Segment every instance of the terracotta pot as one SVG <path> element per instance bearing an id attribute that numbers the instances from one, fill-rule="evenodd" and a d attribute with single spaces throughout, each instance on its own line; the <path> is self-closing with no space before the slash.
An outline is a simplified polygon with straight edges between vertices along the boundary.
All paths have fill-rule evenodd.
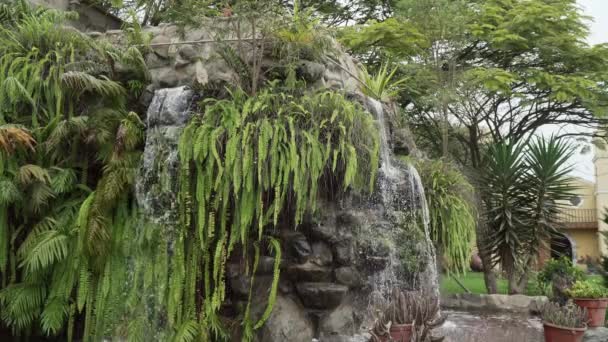
<path id="1" fill-rule="evenodd" d="M 392 325 L 390 329 L 390 333 L 392 341 L 397 342 L 411 342 L 413 324 L 396 324 Z"/>
<path id="2" fill-rule="evenodd" d="M 563 327 L 544 322 L 543 321 L 544 330 L 545 342 L 582 342 L 583 340 L 584 334 L 587 328 L 573 328 Z"/>
<path id="3" fill-rule="evenodd" d="M 588 320 L 589 318 L 588 327 L 603 327 L 605 323 L 605 319 L 606 309 L 608 306 L 608 298 L 598 299 L 593 299 L 575 298 L 574 301 L 578 306 L 586 309 L 588 314 Z"/>

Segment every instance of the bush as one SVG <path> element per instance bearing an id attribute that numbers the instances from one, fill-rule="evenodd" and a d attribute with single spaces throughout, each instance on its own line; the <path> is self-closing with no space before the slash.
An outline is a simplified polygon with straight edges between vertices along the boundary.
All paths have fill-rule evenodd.
<path id="1" fill-rule="evenodd" d="M 554 284 L 554 282 L 557 278 L 566 283 L 572 284 L 577 281 L 584 279 L 584 274 L 581 269 L 573 265 L 572 261 L 565 257 L 549 260 L 541 271 L 537 274 L 537 280 L 538 286 L 545 295 L 551 295 L 551 288 Z"/>
<path id="2" fill-rule="evenodd" d="M 567 292 L 569 296 L 573 298 L 596 299 L 604 298 L 608 297 L 608 289 L 600 284 L 588 280 L 583 281 L 577 281 Z"/>

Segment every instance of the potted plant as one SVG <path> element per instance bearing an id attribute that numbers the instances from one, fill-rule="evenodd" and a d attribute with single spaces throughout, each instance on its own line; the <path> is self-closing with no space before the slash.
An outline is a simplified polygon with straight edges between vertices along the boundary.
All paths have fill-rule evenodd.
<path id="1" fill-rule="evenodd" d="M 380 313 L 374 324 L 373 328 L 370 332 L 372 336 L 372 340 L 376 342 L 411 342 L 413 328 L 413 324 L 415 319 L 413 311 L 411 310 L 414 306 L 413 297 L 410 293 L 404 293 L 394 288 L 392 293 L 390 302 Z"/>
<path id="2" fill-rule="evenodd" d="M 582 342 L 584 334 L 587 329 L 586 320 L 587 322 L 587 315 L 586 310 L 575 305 L 570 304 L 565 306 L 561 306 L 557 303 L 548 303 L 541 309 L 541 315 L 543 323 L 545 342 Z"/>
<path id="3" fill-rule="evenodd" d="M 587 280 L 585 281 L 577 281 L 567 292 L 576 304 L 581 307 L 586 309 L 588 314 L 588 323 L 589 327 L 600 327 L 604 326 L 606 310 L 608 303 L 608 290 L 603 286 L 597 283 Z"/>
<path id="4" fill-rule="evenodd" d="M 439 300 L 436 296 L 427 294 L 423 292 L 417 292 L 413 297 L 414 306 L 413 310 L 415 319 L 414 324 L 414 342 L 440 342 L 444 340 L 444 336 L 434 336 L 431 334 L 432 330 L 442 325 L 447 320 L 447 315 L 444 314 L 440 314 L 440 309 Z"/>

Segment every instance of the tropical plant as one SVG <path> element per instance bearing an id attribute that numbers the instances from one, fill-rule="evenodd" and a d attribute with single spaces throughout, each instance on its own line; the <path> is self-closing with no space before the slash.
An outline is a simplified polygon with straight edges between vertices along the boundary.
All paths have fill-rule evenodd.
<path id="1" fill-rule="evenodd" d="M 387 102 L 395 98 L 402 90 L 403 84 L 407 82 L 407 78 L 402 78 L 397 80 L 393 80 L 398 70 L 398 66 L 389 71 L 389 63 L 384 63 L 379 69 L 375 75 L 371 75 L 365 67 L 361 68 L 360 78 L 364 85 L 362 90 L 365 94 L 378 100 Z"/>
<path id="2" fill-rule="evenodd" d="M 608 297 L 608 289 L 600 284 L 591 280 L 577 280 L 574 284 L 567 292 L 571 298 L 594 299 L 600 299 Z"/>
<path id="3" fill-rule="evenodd" d="M 561 306 L 559 303 L 547 302 L 541 310 L 541 317 L 543 321 L 557 326 L 571 328 L 585 328 L 587 325 L 587 314 L 586 310 L 575 305 L 571 304 Z"/>
<path id="4" fill-rule="evenodd" d="M 468 269 L 471 256 L 471 245 L 475 238 L 475 231 L 477 223 L 476 210 L 471 202 L 474 194 L 474 189 L 462 173 L 452 164 L 443 160 L 427 161 L 421 160 L 416 162 L 416 166 L 420 173 L 425 191 L 430 215 L 430 234 L 439 258 L 448 262 L 444 265 L 447 271 L 464 272 Z"/>
<path id="5" fill-rule="evenodd" d="M 448 316 L 439 314 L 440 307 L 438 298 L 433 295 L 423 292 L 409 291 L 403 292 L 394 287 L 389 301 L 385 302 L 381 300 L 376 303 L 376 318 L 370 333 L 374 342 L 385 341 L 388 337 L 390 340 L 390 329 L 392 325 L 413 324 L 413 341 L 419 342 L 436 341 L 441 341 L 444 337 L 432 337 L 430 334 L 431 330 L 443 324 Z"/>
<path id="6" fill-rule="evenodd" d="M 486 158 L 486 170 L 481 180 L 481 188 L 486 224 L 489 230 L 489 243 L 484 247 L 492 256 L 494 265 L 500 264 L 509 276 L 509 291 L 520 293 L 527 282 L 527 272 L 535 260 L 540 248 L 550 249 L 551 238 L 557 234 L 560 226 L 557 216 L 565 200 L 572 196 L 575 188 L 569 175 L 571 167 L 564 166 L 574 151 L 565 141 L 552 137 L 546 140 L 539 138 L 526 145 L 503 142 L 490 146 Z"/>
<path id="7" fill-rule="evenodd" d="M 379 139 L 373 118 L 358 105 L 347 101 L 341 94 L 325 91 L 316 93 L 292 94 L 266 87 L 253 97 L 238 89 L 232 90 L 230 99 L 210 99 L 203 102 L 204 113 L 195 117 L 184 130 L 179 142 L 179 154 L 182 167 L 180 178 L 180 222 L 173 254 L 170 261 L 172 276 L 166 285 L 160 286 L 168 291 L 163 297 L 168 299 L 166 316 L 171 327 L 178 327 L 191 321 L 198 322 L 198 334 L 222 338 L 227 335 L 218 315 L 226 294 L 225 277 L 225 264 L 238 246 L 245 259 L 249 258 L 253 247 L 253 276 L 263 246 L 272 247 L 276 254 L 275 274 L 266 311 L 258 321 L 252 321 L 249 304 L 243 314 L 242 321 L 244 339 L 249 341 L 270 315 L 278 287 L 278 266 L 280 262 L 280 250 L 278 242 L 264 235 L 265 228 L 276 226 L 280 221 L 287 222 L 295 227 L 302 221 L 305 212 L 315 211 L 317 195 L 351 188 L 363 191 L 371 190 L 378 166 Z M 199 310 L 196 305 L 197 291 L 193 284 L 202 284 L 202 306 Z"/>
<path id="8" fill-rule="evenodd" d="M 129 111 L 126 104 L 130 95 L 121 81 L 145 81 L 145 68 L 141 54 L 135 47 L 123 50 L 95 40 L 63 25 L 75 14 L 33 7 L 24 1 L 0 3 L 0 183 L 0 276 L 2 283 L 0 294 L 1 319 L 17 335 L 43 334 L 64 336 L 72 341 L 76 320 L 84 320 L 85 339 L 99 339 L 106 332 L 107 322 L 118 317 L 115 302 L 125 289 L 126 263 L 117 261 L 125 258 L 122 244 L 131 232 L 131 189 L 139 161 L 139 151 L 143 137 L 143 125 L 137 114 Z M 122 79 L 114 70 L 114 63 L 120 63 L 130 71 L 127 79 Z"/>
<path id="9" fill-rule="evenodd" d="M 326 28 L 316 16 L 312 8 L 301 8 L 300 0 L 294 1 L 293 14 L 287 21 L 276 30 L 274 37 L 278 40 L 275 44 L 276 52 L 280 59 L 290 61 L 303 60 L 319 60 L 323 57 L 325 57 L 335 44 L 330 37 L 329 32 Z"/>
<path id="10" fill-rule="evenodd" d="M 443 341 L 444 336 L 433 336 L 430 332 L 434 329 L 441 326 L 446 320 L 448 316 L 440 313 L 439 299 L 435 296 L 423 292 L 416 294 L 414 302 L 414 313 L 415 317 L 414 324 L 414 333 L 413 340 L 416 342 L 438 342 Z"/>

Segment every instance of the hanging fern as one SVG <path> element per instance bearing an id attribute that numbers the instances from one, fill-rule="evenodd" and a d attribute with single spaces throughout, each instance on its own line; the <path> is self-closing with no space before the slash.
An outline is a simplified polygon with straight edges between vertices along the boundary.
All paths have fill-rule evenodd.
<path id="1" fill-rule="evenodd" d="M 251 97 L 240 90 L 234 90 L 228 100 L 209 100 L 204 103 L 205 112 L 195 118 L 183 131 L 179 145 L 179 154 L 181 162 L 180 188 L 181 228 L 177 234 L 172 256 L 171 279 L 168 285 L 167 317 L 173 326 L 179 326 L 196 317 L 194 303 L 195 284 L 200 283 L 204 290 L 200 319 L 205 331 L 217 337 L 224 337 L 225 331 L 217 315 L 226 296 L 225 273 L 226 262 L 238 245 L 247 256 L 248 246 L 254 241 L 254 256 L 251 280 L 253 286 L 261 243 L 268 243 L 275 255 L 275 272 L 266 310 L 258 321 L 252 323 L 248 307 L 243 318 L 244 340 L 249 340 L 270 316 L 276 296 L 279 276 L 280 246 L 275 239 L 266 240 L 264 232 L 267 227 L 277 225 L 282 217 L 296 226 L 301 223 L 305 213 L 314 211 L 320 190 L 324 192 L 351 188 L 364 191 L 372 189 L 378 165 L 378 136 L 373 118 L 358 105 L 348 101 L 341 94 L 327 91 L 301 95 L 286 93 L 270 87 Z M 344 179 L 338 189 L 324 188 L 335 179 Z"/>

